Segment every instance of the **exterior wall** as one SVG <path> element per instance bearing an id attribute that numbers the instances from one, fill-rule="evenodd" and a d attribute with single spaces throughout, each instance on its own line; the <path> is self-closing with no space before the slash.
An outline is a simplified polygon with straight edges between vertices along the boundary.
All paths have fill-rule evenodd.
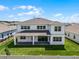
<path id="1" fill-rule="evenodd" d="M 20 39 L 20 37 L 17 37 L 17 41 L 20 42 L 32 42 L 32 41 L 31 37 L 26 37 L 26 39 Z"/>
<path id="2" fill-rule="evenodd" d="M 64 35 L 64 31 L 65 33 L 64 29 L 64 25 L 45 25 L 46 27 L 47 28 L 43 30 L 49 30 L 51 34 L 50 36 L 51 36 L 50 40 L 50 44 L 53 45 L 64 45 L 65 36 Z M 37 26 L 39 25 L 26 25 L 31 27 L 30 28 L 29 30 L 37 30 Z M 18 42 L 26 42 L 33 41 L 32 39 L 31 41 L 29 37 L 29 39 L 25 39 L 23 40 L 18 38 Z M 57 41 L 59 42 L 53 41 L 53 37 L 62 37 L 62 41 Z M 57 32 L 54 31 L 55 26 L 61 26 L 61 31 Z M 21 25 L 18 25 L 17 28 L 17 32 L 22 31 L 27 29 L 21 29 Z M 34 42 L 38 42 L 38 37 L 35 36 L 34 38 Z M 24 26 L 26 26 L 25 24 Z M 22 24 L 22 26 L 23 26 L 23 25 Z M 40 24 L 40 26 L 41 26 L 41 25 Z"/>
<path id="3" fill-rule="evenodd" d="M 0 40 L 4 40 L 10 36 L 15 34 L 16 30 L 9 30 L 11 31 L 7 31 L 0 34 Z M 3 34 L 3 39 L 2 37 Z M 13 34 L 10 34 L 11 33 Z"/>
<path id="4" fill-rule="evenodd" d="M 42 25 L 17 25 L 17 32 L 25 30 L 27 30 L 29 29 L 21 29 L 21 26 L 30 26 L 30 29 L 29 30 L 38 30 L 37 27 L 38 26 L 44 26 Z M 49 27 L 47 25 L 43 25 L 46 26 L 46 29 L 41 29 L 44 30 L 48 30 Z"/>
<path id="5" fill-rule="evenodd" d="M 51 34 L 64 34 L 64 25 L 55 25 L 53 26 L 52 24 L 51 26 L 51 30 L 50 28 Z M 62 26 L 61 27 L 61 31 L 58 32 L 59 31 L 55 32 L 57 31 L 54 31 L 55 26 Z"/>
<path id="6" fill-rule="evenodd" d="M 20 37 L 17 37 L 17 41 L 20 42 L 32 42 L 33 40 L 32 38 L 31 40 L 31 36 L 29 39 L 26 35 L 26 39 L 20 39 Z M 34 42 L 38 42 L 38 37 L 36 36 L 35 35 L 34 40 Z"/>
<path id="7" fill-rule="evenodd" d="M 21 25 L 17 25 L 16 28 L 17 28 L 16 32 L 22 31 L 21 30 Z"/>
<path id="8" fill-rule="evenodd" d="M 65 35 L 51 35 L 50 38 L 50 42 L 49 40 L 50 45 L 64 45 L 64 39 L 65 41 L 64 36 Z M 26 38 L 27 39 L 20 39 L 20 36 L 18 36 L 17 39 L 18 42 L 33 42 L 33 38 L 32 40 L 30 36 L 29 39 L 27 35 Z M 53 37 L 62 37 L 62 41 L 56 41 L 58 42 L 54 41 L 53 42 Z M 38 42 L 38 36 L 34 36 L 34 42 Z"/>
<path id="9" fill-rule="evenodd" d="M 47 28 L 51 34 L 51 25 L 47 25 Z"/>
<path id="10" fill-rule="evenodd" d="M 45 25 L 46 26 L 46 29 L 44 29 L 44 30 L 49 30 L 51 34 L 64 34 L 64 25 Z M 30 29 L 29 30 L 39 30 L 37 28 L 38 25 L 27 25 L 27 26 L 30 26 Z M 55 26 L 61 26 L 61 31 L 60 32 L 56 32 L 54 31 Z M 28 30 L 28 29 L 21 29 L 21 25 L 19 25 L 17 26 L 17 32 L 19 32 L 19 31 Z M 43 26 L 43 25 L 40 25 L 40 26 Z M 25 24 L 24 26 L 26 26 Z M 23 25 L 22 26 L 23 26 Z M 43 29 L 42 29 L 43 30 Z"/>
<path id="11" fill-rule="evenodd" d="M 37 42 L 38 42 L 38 37 L 36 35 L 34 41 Z"/>
<path id="12" fill-rule="evenodd" d="M 16 33 L 16 29 L 12 30 L 11 31 L 12 35 L 15 35 Z"/>
<path id="13" fill-rule="evenodd" d="M 0 40 L 2 40 L 2 34 L 0 34 Z"/>
<path id="14" fill-rule="evenodd" d="M 66 32 L 65 38 L 66 37 L 78 43 L 79 43 L 79 34 L 74 33 Z M 75 38 L 74 40 L 74 36 L 75 34 Z M 69 37 L 68 35 L 69 33 Z"/>

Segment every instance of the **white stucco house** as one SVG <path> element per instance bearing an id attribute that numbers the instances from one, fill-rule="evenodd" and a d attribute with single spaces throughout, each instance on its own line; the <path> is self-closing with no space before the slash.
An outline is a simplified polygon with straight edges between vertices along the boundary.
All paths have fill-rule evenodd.
<path id="1" fill-rule="evenodd" d="M 74 23 L 65 27 L 66 31 L 65 29 L 65 34 L 66 38 L 70 38 L 68 39 L 75 41 L 73 42 L 79 43 L 79 24 L 76 24 Z"/>
<path id="2" fill-rule="evenodd" d="M 14 45 L 29 45 L 27 44 L 36 45 L 64 45 L 65 37 L 64 32 L 65 34 L 64 30 L 64 26 L 63 23 L 57 22 L 58 21 L 53 21 L 43 18 L 35 18 L 22 22 L 20 22 L 17 26 L 17 32 L 14 36 Z"/>
<path id="3" fill-rule="evenodd" d="M 5 40 L 7 38 L 14 35 L 16 31 L 16 27 L 14 26 L 10 26 L 3 24 L 0 23 L 0 42 Z"/>

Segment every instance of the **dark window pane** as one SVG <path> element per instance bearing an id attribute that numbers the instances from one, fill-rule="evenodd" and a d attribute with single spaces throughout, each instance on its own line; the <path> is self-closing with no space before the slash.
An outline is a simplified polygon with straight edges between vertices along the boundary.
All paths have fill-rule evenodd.
<path id="1" fill-rule="evenodd" d="M 21 26 L 21 29 L 23 29 L 23 26 Z"/>
<path id="2" fill-rule="evenodd" d="M 62 37 L 53 37 L 53 41 L 62 41 Z"/>
<path id="3" fill-rule="evenodd" d="M 45 29 L 47 27 L 43 26 L 37 26 L 37 29 Z"/>
<path id="4" fill-rule="evenodd" d="M 56 26 L 54 30 L 57 31 L 57 27 Z"/>
<path id="5" fill-rule="evenodd" d="M 59 25 L 58 30 L 59 31 L 61 31 L 61 27 Z"/>
<path id="6" fill-rule="evenodd" d="M 37 29 L 39 29 L 39 26 L 37 26 Z"/>
<path id="7" fill-rule="evenodd" d="M 43 26 L 43 29 L 46 29 L 46 26 Z"/>
<path id="8" fill-rule="evenodd" d="M 26 37 L 25 36 L 21 36 L 20 39 L 26 39 Z"/>
<path id="9" fill-rule="evenodd" d="M 30 29 L 30 26 L 21 26 L 21 29 Z"/>
<path id="10" fill-rule="evenodd" d="M 55 31 L 61 31 L 61 26 L 55 26 L 54 32 Z"/>

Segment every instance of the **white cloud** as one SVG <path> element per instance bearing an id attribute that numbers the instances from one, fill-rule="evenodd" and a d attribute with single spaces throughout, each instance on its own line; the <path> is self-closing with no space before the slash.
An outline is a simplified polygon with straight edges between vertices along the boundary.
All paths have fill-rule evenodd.
<path id="1" fill-rule="evenodd" d="M 31 9 L 36 9 L 36 7 L 32 6 L 28 5 L 30 6 L 26 6 L 28 7 L 26 8 L 30 10 Z"/>
<path id="2" fill-rule="evenodd" d="M 38 11 L 30 11 L 28 12 L 23 12 L 16 14 L 19 16 L 27 15 L 31 15 L 36 16 L 36 15 L 40 15 L 42 14 Z"/>
<path id="3" fill-rule="evenodd" d="M 1 11 L 9 9 L 8 7 L 1 5 L 0 6 L 0 11 Z"/>
<path id="4" fill-rule="evenodd" d="M 63 14 L 62 13 L 58 13 L 53 16 L 55 17 L 62 16 Z"/>
<path id="5" fill-rule="evenodd" d="M 61 13 L 57 13 L 55 14 L 54 14 L 52 18 L 56 21 L 64 22 L 64 18 L 65 18 L 63 14 Z"/>
<path id="6" fill-rule="evenodd" d="M 30 5 L 27 6 L 23 5 L 22 6 L 18 6 L 13 8 L 13 10 L 20 9 L 25 10 L 29 9 L 27 10 L 35 9 L 35 7 Z"/>
<path id="7" fill-rule="evenodd" d="M 52 19 L 56 20 L 57 21 L 69 23 L 79 23 L 79 13 L 76 13 L 69 16 L 65 16 L 64 14 L 60 13 L 53 15 Z"/>
<path id="8" fill-rule="evenodd" d="M 17 6 L 19 7 L 14 7 L 13 10 L 20 9 L 24 9 L 22 10 L 26 9 L 26 6 Z"/>
<path id="9" fill-rule="evenodd" d="M 35 16 L 39 16 L 42 15 L 43 11 L 42 8 L 38 8 L 34 6 L 30 5 L 27 6 L 23 5 L 22 6 L 18 6 L 13 8 L 13 10 L 20 9 L 29 11 L 27 12 L 23 12 L 17 13 L 18 16 L 29 15 Z"/>
<path id="10" fill-rule="evenodd" d="M 35 13 L 32 11 L 28 12 L 22 12 L 17 14 L 18 16 L 29 15 L 33 15 Z"/>
<path id="11" fill-rule="evenodd" d="M 74 14 L 69 17 L 68 18 L 70 23 L 79 23 L 79 13 L 75 14 Z"/>
<path id="12" fill-rule="evenodd" d="M 29 15 L 38 16 L 42 15 L 43 11 L 41 8 L 37 8 L 33 6 L 34 7 L 30 6 L 27 6 L 29 10 L 27 11 L 29 12 L 21 12 L 17 14 L 18 16 Z M 30 9 L 31 9 L 31 10 L 30 11 Z"/>

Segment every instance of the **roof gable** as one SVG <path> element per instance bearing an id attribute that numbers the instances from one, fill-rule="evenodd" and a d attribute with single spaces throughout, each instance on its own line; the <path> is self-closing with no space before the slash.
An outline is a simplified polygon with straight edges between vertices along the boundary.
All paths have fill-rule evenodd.
<path id="1" fill-rule="evenodd" d="M 61 23 L 56 21 L 52 21 L 44 18 L 33 18 L 35 19 L 31 19 L 20 23 L 18 24 L 63 24 Z"/>

